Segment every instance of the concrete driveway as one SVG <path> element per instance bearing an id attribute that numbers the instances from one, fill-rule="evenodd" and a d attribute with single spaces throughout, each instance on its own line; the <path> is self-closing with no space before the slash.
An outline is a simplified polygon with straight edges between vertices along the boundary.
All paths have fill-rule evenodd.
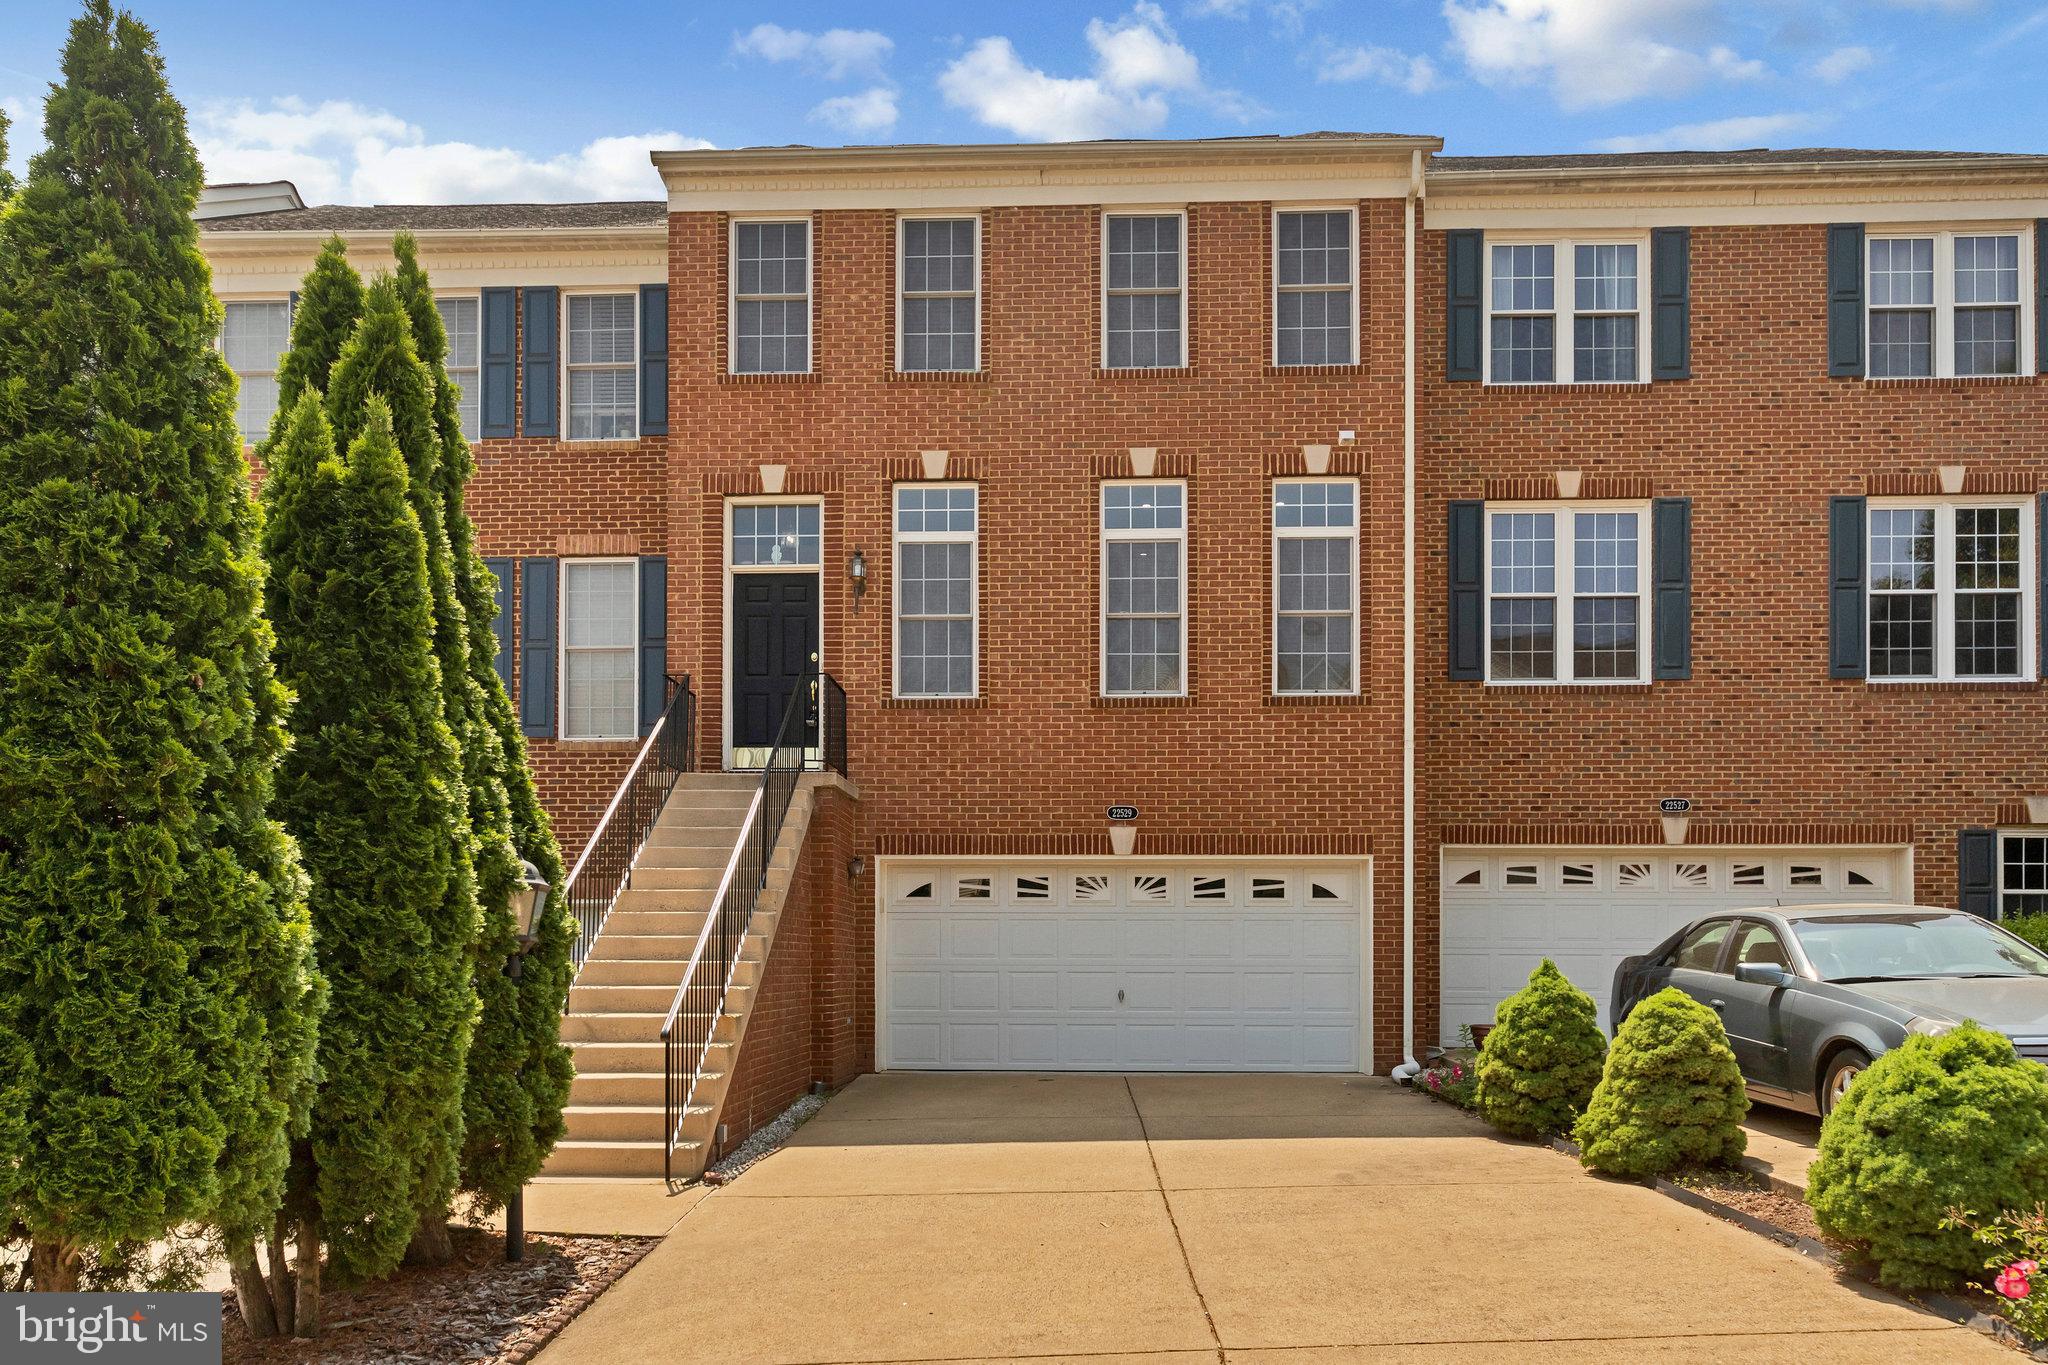
<path id="1" fill-rule="evenodd" d="M 1377 1080 L 1356 1077 L 916 1075 L 865 1076 L 834 1099 L 781 1151 L 689 1208 L 665 1241 L 543 1353 L 542 1365 L 616 1365 L 660 1361 L 1222 1360 L 1633 1361 L 1648 1356 L 1690 1360 L 1927 1362 L 2010 1358 L 1979 1335 L 1887 1300 L 1775 1244 L 1636 1186 L 1596 1180 L 1550 1149 L 1501 1140 L 1470 1117 Z"/>

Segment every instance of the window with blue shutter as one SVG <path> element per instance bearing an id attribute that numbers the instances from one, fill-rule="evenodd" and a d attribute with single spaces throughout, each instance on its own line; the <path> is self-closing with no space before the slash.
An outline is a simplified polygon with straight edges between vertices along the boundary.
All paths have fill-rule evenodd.
<path id="1" fill-rule="evenodd" d="M 639 576 L 639 733 L 648 734 L 660 716 L 666 702 L 667 649 L 666 634 L 666 561 L 664 556 L 641 556 Z"/>
<path id="2" fill-rule="evenodd" d="M 1653 677 L 1657 679 L 1686 679 L 1691 677 L 1692 572 L 1690 498 L 1661 498 L 1652 502 L 1653 628 Z"/>
<path id="3" fill-rule="evenodd" d="M 1862 224 L 1834 224 L 1826 229 L 1827 346 L 1828 374 L 1835 377 L 1861 377 L 1864 373 L 1864 228 Z"/>
<path id="4" fill-rule="evenodd" d="M 522 433 L 528 436 L 557 436 L 559 432 L 559 291 L 553 287 L 526 287 L 522 292 L 521 309 L 524 334 L 523 356 Z"/>
<path id="5" fill-rule="evenodd" d="M 640 434 L 663 435 L 668 434 L 668 287 L 664 285 L 643 285 L 640 290 L 640 374 L 639 378 Z"/>
<path id="6" fill-rule="evenodd" d="M 1446 232 L 1446 282 L 1447 328 L 1446 379 L 1453 382 L 1480 381 L 1483 374 L 1484 312 L 1483 232 L 1477 229 L 1463 229 Z"/>
<path id="7" fill-rule="evenodd" d="M 1652 355 L 1651 376 L 1653 380 L 1682 380 L 1691 378 L 1690 359 L 1690 229 L 1677 227 L 1655 229 L 1651 235 L 1651 331 Z"/>
<path id="8" fill-rule="evenodd" d="M 554 558 L 527 558 L 520 565 L 520 663 L 519 714 L 523 733 L 529 737 L 552 737 L 556 729 L 557 619 L 558 560 Z"/>
<path id="9" fill-rule="evenodd" d="M 1999 919 L 1998 834 L 1994 829 L 1967 828 L 1960 831 L 1958 837 L 1958 909 L 1991 920 Z"/>
<path id="10" fill-rule="evenodd" d="M 514 634 L 510 611 L 514 588 L 514 560 L 507 558 L 487 558 L 482 561 L 495 578 L 492 627 L 495 645 L 494 666 L 509 697 L 512 693 L 514 682 L 512 655 Z"/>
<path id="11" fill-rule="evenodd" d="M 2048 374 L 2048 219 L 2038 219 L 2034 226 L 2034 252 L 2035 256 L 2034 291 L 2035 360 L 2037 373 Z"/>
<path id="12" fill-rule="evenodd" d="M 481 290 L 480 438 L 505 439 L 515 435 L 515 401 L 517 373 L 516 291 L 509 287 L 494 287 Z"/>
<path id="13" fill-rule="evenodd" d="M 1829 676 L 1836 678 L 1855 679 L 1867 676 L 1867 604 L 1865 582 L 1867 547 L 1867 500 L 1859 496 L 1843 496 L 1830 499 L 1829 542 Z"/>
<path id="14" fill-rule="evenodd" d="M 1481 680 L 1484 676 L 1485 605 L 1484 600 L 1484 502 L 1476 500 L 1460 500 L 1449 503 L 1448 523 L 1449 641 L 1448 677 L 1459 680 Z"/>

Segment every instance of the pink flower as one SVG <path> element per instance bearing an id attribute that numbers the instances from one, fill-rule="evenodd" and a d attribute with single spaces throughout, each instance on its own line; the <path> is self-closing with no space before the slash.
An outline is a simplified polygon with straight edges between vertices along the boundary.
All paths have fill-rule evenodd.
<path id="1" fill-rule="evenodd" d="M 1998 1293 L 2010 1299 L 2016 1300 L 2026 1298 L 2030 1293 L 2029 1275 L 2037 1268 L 2032 1262 L 2023 1261 L 2008 1266 L 1997 1275 L 1994 1286 Z"/>
<path id="2" fill-rule="evenodd" d="M 1453 1081 L 1462 1080 L 1464 1075 L 1461 1064 L 1454 1063 L 1451 1074 Z"/>
<path id="3" fill-rule="evenodd" d="M 2023 1275 L 2030 1278 L 2036 1274 L 2039 1268 L 2036 1262 L 2029 1260 L 2021 1260 L 2012 1264 L 2011 1268 Z"/>

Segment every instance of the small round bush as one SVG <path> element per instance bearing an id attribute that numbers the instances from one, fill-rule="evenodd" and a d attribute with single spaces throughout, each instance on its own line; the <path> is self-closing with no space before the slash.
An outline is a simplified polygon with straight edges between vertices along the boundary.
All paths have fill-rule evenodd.
<path id="1" fill-rule="evenodd" d="M 1980 1271 L 1984 1257 L 1966 1228 L 1942 1226 L 1951 1208 L 1990 1218 L 2004 1211 L 2031 1209 L 2048 1198 L 2048 1068 L 2018 1057 L 2006 1036 L 1967 1023 L 1940 1037 L 1914 1036 L 1879 1057 L 1860 1075 L 1822 1126 L 1817 1158 L 1809 1171 L 1807 1198 L 1823 1231 L 1865 1244 L 1883 1283 L 1901 1287 L 1940 1287 Z"/>
<path id="2" fill-rule="evenodd" d="M 1606 1044 L 1597 1022 L 1597 1010 L 1592 998 L 1572 985 L 1548 958 L 1531 974 L 1528 985 L 1497 1007 L 1495 1027 L 1487 1034 L 1478 1059 L 1477 1109 L 1483 1118 L 1506 1133 L 1528 1137 L 1546 1137 L 1569 1130 L 1599 1081 Z"/>
<path id="3" fill-rule="evenodd" d="M 1666 988 L 1637 1005 L 1618 1031 L 1601 1080 L 1574 1131 L 1584 1165 L 1604 1173 L 1642 1179 L 1694 1165 L 1733 1163 L 1743 1153 L 1746 1139 L 1740 1124 L 1749 1106 L 1743 1079 L 1719 1018 L 1711 1009 L 1676 989 Z"/>

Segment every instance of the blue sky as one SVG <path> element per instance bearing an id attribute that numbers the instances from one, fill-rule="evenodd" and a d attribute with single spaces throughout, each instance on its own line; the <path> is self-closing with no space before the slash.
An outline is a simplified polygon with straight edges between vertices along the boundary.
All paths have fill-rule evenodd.
<path id="1" fill-rule="evenodd" d="M 2048 0 L 1116 0 L 963 6 L 956 3 L 477 3 L 227 4 L 141 0 L 136 12 L 155 27 L 212 179 L 295 178 L 310 201 L 387 202 L 654 197 L 648 146 L 1205 136 L 1334 128 L 1442 134 L 1452 154 L 1823 145 L 2048 151 Z M 0 7 L 0 105 L 15 117 L 15 163 L 31 151 L 72 4 L 10 0 Z"/>

